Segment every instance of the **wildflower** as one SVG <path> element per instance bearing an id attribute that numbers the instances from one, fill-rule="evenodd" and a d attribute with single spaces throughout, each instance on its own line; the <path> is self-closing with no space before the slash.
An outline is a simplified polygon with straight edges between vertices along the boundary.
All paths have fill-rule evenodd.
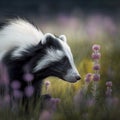
<path id="1" fill-rule="evenodd" d="M 58 103 L 60 102 L 60 99 L 58 98 L 51 98 L 50 100 L 51 108 L 50 106 L 51 110 L 51 111 L 55 111 Z"/>
<path id="2" fill-rule="evenodd" d="M 23 79 L 27 82 L 31 82 L 34 78 L 35 77 L 31 74 L 29 73 L 25 73 L 27 74 L 24 74 Z"/>
<path id="3" fill-rule="evenodd" d="M 52 118 L 53 114 L 46 110 L 44 110 L 40 115 L 39 120 L 52 120 Z"/>
<path id="4" fill-rule="evenodd" d="M 105 96 L 111 96 L 112 90 L 111 86 L 112 88 L 112 82 L 111 81 L 107 81 L 106 83 L 107 89 L 105 94 L 107 95 Z"/>
<path id="5" fill-rule="evenodd" d="M 29 97 L 31 97 L 33 95 L 34 91 L 34 87 L 32 86 L 27 86 L 24 91 L 26 96 Z"/>
<path id="6" fill-rule="evenodd" d="M 13 90 L 13 96 L 16 98 L 22 98 L 23 95 L 21 91 L 17 90 Z"/>
<path id="7" fill-rule="evenodd" d="M 12 82 L 11 85 L 12 89 L 19 89 L 21 86 L 20 82 L 16 80 Z"/>
<path id="8" fill-rule="evenodd" d="M 46 80 L 48 81 L 45 81 L 45 85 L 48 86 L 50 85 L 50 81 Z"/>
<path id="9" fill-rule="evenodd" d="M 47 91 L 48 89 L 48 88 L 50 85 L 51 84 L 50 81 L 46 80 L 48 81 L 45 81 L 45 86 Z"/>
<path id="10" fill-rule="evenodd" d="M 51 99 L 47 99 L 45 102 L 44 109 L 46 109 L 52 112 L 54 112 L 56 110 L 57 106 L 57 105 L 60 101 L 60 99 L 58 98 L 49 98 Z"/>
<path id="11" fill-rule="evenodd" d="M 93 69 L 94 70 L 100 70 L 100 64 L 96 63 L 98 64 L 94 64 Z"/>
<path id="12" fill-rule="evenodd" d="M 91 79 L 92 74 L 90 73 L 88 73 L 85 78 L 85 82 L 88 83 L 92 80 Z"/>
<path id="13" fill-rule="evenodd" d="M 111 87 L 107 87 L 106 94 L 107 96 L 111 96 L 112 91 Z"/>
<path id="14" fill-rule="evenodd" d="M 108 87 L 112 87 L 112 83 L 113 82 L 109 81 L 107 82 L 106 83 L 107 88 Z"/>
<path id="15" fill-rule="evenodd" d="M 95 70 L 95 74 L 93 74 L 92 81 L 93 79 L 93 84 L 92 93 L 93 97 L 96 97 L 97 93 L 98 83 L 96 83 L 100 80 L 100 76 L 99 72 L 100 68 L 99 60 L 101 56 L 101 55 L 100 51 L 99 53 L 100 47 L 101 46 L 96 44 L 92 46 L 92 50 L 94 51 L 91 56 L 94 62 L 93 70 Z"/>
<path id="16" fill-rule="evenodd" d="M 91 77 L 92 75 L 92 73 L 87 73 L 86 77 Z"/>
<path id="17" fill-rule="evenodd" d="M 100 49 L 100 45 L 95 44 L 95 45 L 92 46 L 92 50 L 95 51 L 99 51 Z"/>
<path id="18" fill-rule="evenodd" d="M 93 74 L 93 81 L 99 81 L 100 79 L 100 74 Z"/>
<path id="19" fill-rule="evenodd" d="M 51 98 L 51 102 L 52 104 L 56 104 L 56 98 Z"/>
<path id="20" fill-rule="evenodd" d="M 108 89 L 111 93 L 112 91 L 111 87 L 107 87 L 107 91 Z"/>
<path id="21" fill-rule="evenodd" d="M 86 77 L 85 80 L 86 83 L 88 83 L 92 80 L 91 79 Z"/>
<path id="22" fill-rule="evenodd" d="M 99 60 L 101 56 L 102 55 L 98 52 L 96 53 L 92 53 L 92 56 L 91 56 L 93 60 Z"/>

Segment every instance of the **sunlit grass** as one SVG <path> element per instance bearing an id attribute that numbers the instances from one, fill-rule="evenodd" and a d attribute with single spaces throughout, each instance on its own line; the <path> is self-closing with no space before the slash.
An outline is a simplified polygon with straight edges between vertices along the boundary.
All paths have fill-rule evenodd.
<path id="1" fill-rule="evenodd" d="M 78 70 L 81 75 L 82 79 L 79 81 L 73 84 L 69 83 L 58 78 L 53 77 L 49 77 L 44 80 L 44 81 L 49 80 L 51 83 L 47 91 L 43 82 L 42 94 L 49 94 L 53 97 L 62 99 L 61 100 L 61 101 L 58 105 L 56 110 L 53 116 L 53 120 L 103 120 L 101 119 L 117 120 L 119 119 L 118 112 L 120 113 L 119 109 L 113 108 L 114 109 L 111 108 L 106 110 L 104 107 L 105 92 L 106 88 L 105 83 L 109 80 L 113 82 L 113 95 L 119 98 L 120 100 L 120 79 L 119 81 L 120 76 L 119 72 L 120 66 L 119 62 L 120 60 L 119 53 L 120 55 L 120 50 L 119 46 L 120 46 L 119 34 L 118 33 L 112 34 L 107 32 L 110 32 L 105 30 L 101 24 L 100 30 L 99 29 L 100 24 L 96 30 L 98 30 L 99 32 L 102 28 L 102 30 L 98 36 L 94 33 L 91 34 L 95 36 L 93 36 L 89 35 L 85 30 L 86 27 L 85 22 L 78 19 L 72 22 L 77 22 L 76 24 L 69 26 L 61 26 L 55 20 L 55 23 L 51 22 L 50 23 L 46 23 L 42 26 L 45 31 L 45 32 L 49 32 L 57 34 L 66 34 L 68 38 L 68 44 L 70 45 L 74 58 L 75 63 Z M 98 96 L 100 100 L 96 107 L 83 108 L 79 112 L 75 110 L 74 102 L 74 97 L 78 91 L 82 89 L 85 83 L 84 79 L 86 74 L 89 73 L 93 73 L 92 66 L 93 66 L 93 62 L 91 58 L 92 51 L 91 48 L 93 44 L 99 44 L 101 47 L 101 60 L 100 58 L 101 69 L 100 71 L 101 79 L 99 82 L 99 92 L 100 92 L 99 96 Z M 32 120 L 38 120 L 39 114 L 39 108 L 32 109 L 32 106 L 31 109 L 30 107 L 31 114 L 28 116 L 25 114 L 21 112 L 16 114 L 10 110 L 0 111 L 0 120 Z M 38 104 L 40 104 L 39 100 L 38 99 Z M 88 94 L 90 94 L 90 91 L 88 91 Z M 76 26 L 74 27 L 77 23 L 77 28 Z"/>

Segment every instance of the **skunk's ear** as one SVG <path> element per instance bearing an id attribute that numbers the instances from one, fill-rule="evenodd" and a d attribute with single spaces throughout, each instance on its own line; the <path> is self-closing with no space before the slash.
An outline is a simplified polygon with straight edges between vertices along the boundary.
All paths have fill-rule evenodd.
<path id="1" fill-rule="evenodd" d="M 64 35 L 60 35 L 59 38 L 65 42 L 67 42 L 66 36 Z"/>
<path id="2" fill-rule="evenodd" d="M 41 42 L 42 45 L 46 45 L 44 44 L 49 43 L 53 42 L 54 38 L 55 40 L 55 36 L 50 33 L 46 33 L 43 37 L 40 42 Z"/>

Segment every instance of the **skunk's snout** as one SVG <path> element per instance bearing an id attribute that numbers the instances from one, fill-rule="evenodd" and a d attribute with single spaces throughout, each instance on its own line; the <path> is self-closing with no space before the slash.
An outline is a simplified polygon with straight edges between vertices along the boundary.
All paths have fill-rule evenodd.
<path id="1" fill-rule="evenodd" d="M 76 80 L 80 80 L 81 79 L 80 75 L 77 75 L 75 76 Z"/>

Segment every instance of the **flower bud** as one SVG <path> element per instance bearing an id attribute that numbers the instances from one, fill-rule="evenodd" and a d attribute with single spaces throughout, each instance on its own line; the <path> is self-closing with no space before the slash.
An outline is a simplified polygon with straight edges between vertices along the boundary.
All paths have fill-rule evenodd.
<path id="1" fill-rule="evenodd" d="M 94 70 L 100 70 L 100 64 L 94 64 L 93 69 Z"/>
<path id="2" fill-rule="evenodd" d="M 92 50 L 95 51 L 99 51 L 100 49 L 100 45 L 95 44 L 95 45 L 92 46 Z"/>
<path id="3" fill-rule="evenodd" d="M 112 83 L 113 82 L 109 81 L 107 82 L 106 83 L 107 88 L 108 87 L 112 87 Z"/>
<path id="4" fill-rule="evenodd" d="M 93 81 L 99 81 L 100 79 L 100 74 L 94 74 L 93 77 Z"/>
<path id="5" fill-rule="evenodd" d="M 100 59 L 101 55 L 98 51 L 97 53 L 92 53 L 92 56 L 91 56 L 93 60 L 97 60 Z"/>

